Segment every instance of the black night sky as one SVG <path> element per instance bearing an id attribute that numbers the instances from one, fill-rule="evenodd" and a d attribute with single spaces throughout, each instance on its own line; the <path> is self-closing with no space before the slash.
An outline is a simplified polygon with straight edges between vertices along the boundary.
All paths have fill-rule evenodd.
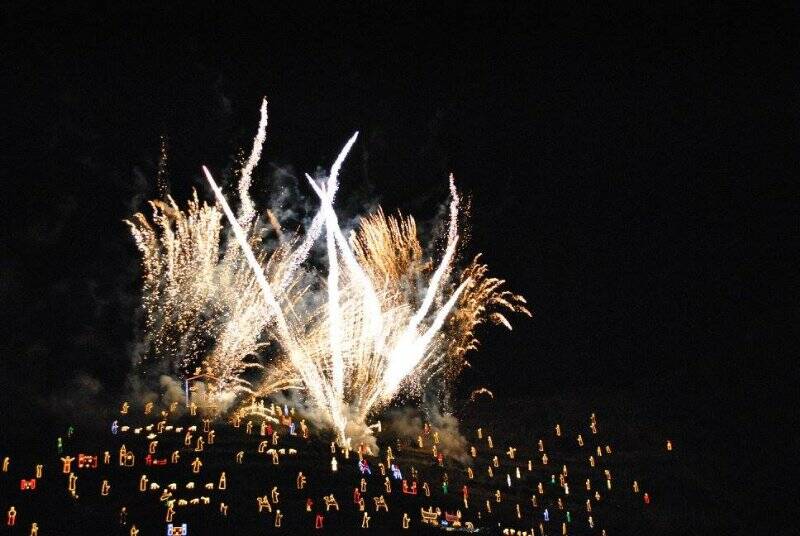
<path id="1" fill-rule="evenodd" d="M 756 40 L 749 33 L 767 24 L 766 15 L 734 12 L 722 6 L 594 12 L 502 7 L 394 10 L 382 7 L 303 13 L 291 6 L 234 9 L 219 3 L 212 9 L 48 10 L 19 5 L 3 16 L 2 241 L 0 261 L 2 446 L 16 444 L 9 430 L 34 428 L 41 419 L 87 419 L 87 405 L 117 403 L 137 339 L 138 257 L 123 221 L 154 195 L 160 135 L 169 138 L 171 187 L 180 203 L 197 187 L 203 199 L 213 198 L 201 180 L 200 165 L 229 171 L 237 151 L 251 143 L 262 95 L 270 101 L 268 140 L 255 187 L 267 190 L 271 170 L 291 166 L 296 176 L 329 164 L 352 131 L 362 132 L 342 175 L 341 207 L 352 218 L 368 202 L 413 213 L 421 220 L 432 217 L 447 195 L 447 172 L 455 172 L 460 189 L 473 197 L 471 251 L 483 252 L 486 263 L 529 301 L 535 317 L 514 319 L 515 331 L 486 330 L 465 387 L 485 385 L 506 397 L 542 401 L 574 398 L 624 400 L 650 417 L 653 426 L 704 449 L 745 450 L 785 422 L 771 411 L 791 390 L 772 383 L 783 375 L 796 387 L 797 366 L 784 370 L 777 354 L 760 356 L 797 315 L 797 303 L 771 291 L 777 264 L 789 267 L 778 238 L 797 234 L 797 203 L 789 203 L 776 161 L 784 149 L 768 143 L 766 120 L 797 125 L 796 107 L 786 117 L 780 88 L 757 80 L 785 63 L 777 49 L 785 34 L 777 29 Z M 709 461 L 723 487 L 740 480 L 780 477 L 728 454 Z M 780 448 L 798 448 L 797 426 L 785 430 Z M 313 201 L 313 193 L 300 181 L 300 191 Z"/>

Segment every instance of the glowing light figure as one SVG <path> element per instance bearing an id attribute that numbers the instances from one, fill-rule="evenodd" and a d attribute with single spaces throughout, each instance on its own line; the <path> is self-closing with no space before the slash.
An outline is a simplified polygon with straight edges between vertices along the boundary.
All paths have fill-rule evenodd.
<path id="1" fill-rule="evenodd" d="M 69 474 L 71 471 L 71 464 L 75 459 L 74 457 L 70 456 L 66 456 L 61 458 L 62 464 L 62 472 L 65 474 Z"/>
<path id="2" fill-rule="evenodd" d="M 424 508 L 420 508 L 422 521 L 424 524 L 438 525 L 438 520 L 441 514 L 441 510 L 439 509 L 434 510 L 433 506 L 431 506 L 426 509 Z"/>
<path id="3" fill-rule="evenodd" d="M 325 496 L 324 495 L 323 499 L 325 503 L 326 512 L 333 508 L 339 511 L 339 507 L 338 503 L 335 498 L 333 493 L 330 494 Z"/>
<path id="4" fill-rule="evenodd" d="M 188 536 L 188 527 L 187 522 L 177 526 L 170 523 L 167 526 L 167 536 Z"/>
<path id="5" fill-rule="evenodd" d="M 359 468 L 359 472 L 360 471 L 362 475 L 372 474 L 368 463 L 366 459 L 362 459 L 358 464 Z"/>
<path id="6" fill-rule="evenodd" d="M 203 463 L 197 456 L 194 461 L 193 461 L 191 465 L 192 467 L 192 472 L 196 474 L 199 473 Z"/>
<path id="7" fill-rule="evenodd" d="M 272 514 L 272 508 L 267 495 L 261 497 L 257 497 L 257 504 L 259 513 L 265 509 Z"/>

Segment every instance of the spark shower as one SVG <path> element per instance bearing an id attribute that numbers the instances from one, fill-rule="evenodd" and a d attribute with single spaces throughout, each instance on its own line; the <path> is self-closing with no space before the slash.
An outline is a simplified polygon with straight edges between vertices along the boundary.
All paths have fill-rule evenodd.
<path id="1" fill-rule="evenodd" d="M 305 176 L 320 205 L 307 229 L 287 237 L 272 212 L 261 218 L 250 195 L 253 172 L 259 162 L 266 137 L 267 103 L 263 101 L 257 135 L 238 177 L 238 209 L 235 213 L 210 171 L 203 166 L 204 175 L 215 195 L 216 204 L 201 202 L 196 193 L 183 211 L 170 196 L 150 202 L 152 217 L 138 213 L 127 221 L 142 257 L 145 341 L 149 357 L 167 361 L 173 373 L 186 376 L 200 367 L 216 380 L 211 387 L 215 396 L 232 399 L 239 395 L 266 396 L 285 389 L 297 389 L 335 432 L 340 443 L 364 432 L 367 417 L 399 397 L 417 397 L 432 383 L 444 394 L 467 363 L 467 353 L 478 349 L 475 328 L 486 321 L 512 328 L 504 313 L 515 312 L 530 315 L 523 297 L 506 290 L 504 280 L 491 277 L 479 254 L 459 270 L 461 202 L 452 174 L 449 183 L 449 211 L 437 255 L 426 255 L 413 216 L 387 215 L 381 209 L 361 218 L 357 229 L 345 235 L 334 207 L 342 165 L 357 139 L 357 132 L 347 141 L 325 178 Z M 323 248 L 325 260 L 316 267 L 310 256 L 315 247 Z"/>

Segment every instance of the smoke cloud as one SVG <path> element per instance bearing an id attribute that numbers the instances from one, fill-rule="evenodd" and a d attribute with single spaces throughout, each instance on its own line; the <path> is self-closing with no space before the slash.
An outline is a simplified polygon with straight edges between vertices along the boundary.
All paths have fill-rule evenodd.
<path id="1" fill-rule="evenodd" d="M 436 406 L 430 406 L 425 409 L 424 419 L 420 409 L 410 408 L 397 408 L 386 412 L 384 425 L 390 432 L 402 437 L 415 437 L 422 434 L 425 422 L 429 423 L 433 430 L 438 432 L 440 442 L 437 448 L 447 457 L 455 459 L 464 464 L 470 464 L 471 459 L 467 454 L 468 442 L 459 429 L 459 422 L 453 414 L 442 413 Z"/>

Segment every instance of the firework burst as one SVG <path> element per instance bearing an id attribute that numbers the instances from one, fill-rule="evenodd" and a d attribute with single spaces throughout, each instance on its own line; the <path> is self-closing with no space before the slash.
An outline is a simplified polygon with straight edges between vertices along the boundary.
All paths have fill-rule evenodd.
<path id="1" fill-rule="evenodd" d="M 457 271 L 458 224 L 460 199 L 451 175 L 447 231 L 439 258 L 425 257 L 414 219 L 400 214 L 388 216 L 381 210 L 362 218 L 359 228 L 345 237 L 334 208 L 339 172 L 357 137 L 357 133 L 346 143 L 325 179 L 319 181 L 306 176 L 321 205 L 303 236 L 282 237 L 275 249 L 269 252 L 261 238 L 264 228 L 249 194 L 252 173 L 259 160 L 265 138 L 267 117 L 264 101 L 258 133 L 238 181 L 239 209 L 235 214 L 207 168 L 202 169 L 217 199 L 217 205 L 201 204 L 196 195 L 183 212 L 172 202 L 152 202 L 152 222 L 139 213 L 128 222 L 142 256 L 146 336 L 154 355 L 171 360 L 180 372 L 201 365 L 221 379 L 222 389 L 264 395 L 286 388 L 303 388 L 310 404 L 320 409 L 341 442 L 364 429 L 367 417 L 403 393 L 418 394 L 423 383 L 437 377 L 447 386 L 466 364 L 465 354 L 477 348 L 476 327 L 487 321 L 512 327 L 503 313 L 516 312 L 530 315 L 523 298 L 504 289 L 504 280 L 488 277 L 488 268 L 476 257 L 462 273 Z M 319 271 L 306 265 L 313 246 L 324 239 L 326 265 Z M 265 367 L 262 383 L 255 387 L 243 377 L 248 369 Z M 223 216 L 234 234 L 223 246 Z M 271 341 L 275 342 L 274 356 L 266 363 L 264 348 Z M 280 225 L 270 212 L 269 222 L 280 234 Z"/>

